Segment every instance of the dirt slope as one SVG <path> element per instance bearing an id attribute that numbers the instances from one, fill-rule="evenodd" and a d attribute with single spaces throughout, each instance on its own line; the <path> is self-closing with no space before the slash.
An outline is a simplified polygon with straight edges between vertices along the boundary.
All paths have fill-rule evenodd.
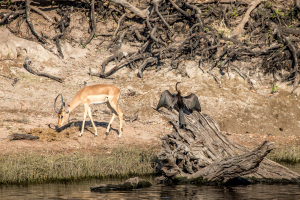
<path id="1" fill-rule="evenodd" d="M 179 88 L 185 96 L 194 92 L 199 98 L 203 112 L 208 114 L 220 124 L 222 130 L 233 139 L 251 147 L 264 139 L 283 141 L 290 141 L 299 142 L 300 132 L 300 104 L 299 89 L 292 95 L 287 91 L 291 91 L 291 86 L 277 85 L 276 93 L 271 95 L 271 83 L 268 78 L 262 79 L 259 73 L 254 74 L 251 78 L 258 92 L 251 91 L 247 83 L 236 74 L 230 74 L 230 81 L 226 73 L 221 77 L 222 89 L 208 73 L 203 74 L 196 62 L 186 62 L 186 73 L 176 73 L 170 70 L 168 63 L 159 72 L 154 69 L 146 71 L 143 79 L 137 78 L 137 71 L 132 71 L 127 68 L 123 68 L 111 76 L 112 79 L 102 79 L 88 75 L 89 69 L 95 72 L 100 70 L 99 66 L 111 53 L 98 47 L 99 39 L 95 39 L 85 48 L 78 44 L 62 40 L 62 48 L 66 58 L 62 60 L 39 44 L 21 38 L 26 36 L 26 27 L 24 27 L 24 33 L 20 33 L 19 37 L 14 36 L 7 28 L 1 27 L 0 32 L 6 36 L 0 38 L 0 72 L 1 76 L 0 81 L 0 152 L 21 151 L 26 150 L 30 151 L 53 150 L 62 151 L 78 149 L 96 149 L 100 146 L 110 147 L 118 145 L 141 146 L 154 146 L 160 144 L 160 137 L 171 132 L 172 128 L 163 117 L 149 106 L 156 106 L 162 91 L 167 90 L 175 92 L 174 86 L 177 81 L 181 81 Z M 61 92 L 67 102 L 71 101 L 77 91 L 85 85 L 99 84 L 97 83 L 113 84 L 121 89 L 120 106 L 125 115 L 131 116 L 139 110 L 139 119 L 132 123 L 126 122 L 124 126 L 124 132 L 121 139 L 117 139 L 119 122 L 117 118 L 114 122 L 113 128 L 107 137 L 104 133 L 111 116 L 105 112 L 109 109 L 104 105 L 92 106 L 99 137 L 94 137 L 92 127 L 88 120 L 82 138 L 77 137 L 83 114 L 83 106 L 78 107 L 70 116 L 70 123 L 75 122 L 65 137 L 52 136 L 59 139 L 52 139 L 48 137 L 44 137 L 38 141 L 10 141 L 6 138 L 13 133 L 28 133 L 33 128 L 47 129 L 48 125 L 57 123 L 57 116 L 53 109 L 53 103 L 56 96 Z M 62 84 L 44 77 L 38 77 L 27 72 L 23 67 L 24 59 L 26 55 L 33 61 L 31 67 L 66 79 Z M 38 30 L 47 29 L 47 22 L 37 14 L 33 13 L 32 18 Z M 74 37 L 79 35 L 83 37 L 89 36 L 83 31 L 88 27 L 79 27 L 71 31 Z M 127 52 L 134 52 L 137 48 L 129 43 L 122 46 Z M 112 62 L 108 64 L 107 70 L 116 64 Z M 128 95 L 132 91 L 137 93 L 133 96 Z M 17 83 L 13 84 L 14 77 L 18 79 Z M 78 18 L 74 17 L 75 21 L 69 22 L 75 24 Z M 113 25 L 108 23 L 106 29 Z M 13 29 L 13 22 L 9 27 Z M 217 70 L 212 73 L 219 74 Z M 103 31 L 99 27 L 99 32 Z"/>

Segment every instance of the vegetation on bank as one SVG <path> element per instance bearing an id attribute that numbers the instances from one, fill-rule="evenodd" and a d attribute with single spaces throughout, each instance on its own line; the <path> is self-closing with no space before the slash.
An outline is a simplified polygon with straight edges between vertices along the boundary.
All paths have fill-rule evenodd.
<path id="1" fill-rule="evenodd" d="M 55 153 L 49 152 L 40 154 L 38 153 L 23 152 L 23 153 L 0 154 L 0 184 L 21 184 L 36 183 L 77 181 L 94 178 L 126 178 L 134 176 L 142 176 L 155 174 L 158 163 L 157 154 L 157 149 L 151 149 L 129 148 L 122 146 L 109 150 L 103 149 L 97 152 L 84 152 L 80 151 L 65 153 Z M 271 152 L 268 156 L 268 158 L 274 161 L 295 164 L 300 162 L 300 146 L 294 145 L 284 146 L 282 145 Z"/>
<path id="2" fill-rule="evenodd" d="M 295 164 L 300 163 L 300 149 L 299 145 L 295 144 L 290 144 L 292 145 L 280 145 L 280 146 L 269 153 L 268 158 L 276 162 L 292 164 Z"/>
<path id="3" fill-rule="evenodd" d="M 142 149 L 131 148 L 129 149 L 122 146 L 110 150 L 106 150 L 95 153 L 82 152 L 80 151 L 70 153 L 54 154 L 51 152 L 42 154 L 25 152 L 26 153 L 0 155 L 0 184 L 23 184 L 34 183 L 57 182 L 77 181 L 85 179 L 96 178 L 126 178 L 130 176 L 138 176 L 154 174 L 157 163 L 156 152 L 152 149 Z"/>

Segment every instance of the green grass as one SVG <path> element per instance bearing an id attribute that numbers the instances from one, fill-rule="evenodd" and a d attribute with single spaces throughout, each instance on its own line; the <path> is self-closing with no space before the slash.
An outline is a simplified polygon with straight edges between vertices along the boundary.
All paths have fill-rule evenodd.
<path id="1" fill-rule="evenodd" d="M 58 182 L 76 181 L 94 178 L 126 178 L 130 176 L 138 175 L 142 176 L 154 174 L 157 163 L 156 152 L 153 150 L 127 149 L 123 147 L 119 147 L 111 150 L 111 153 L 107 153 L 107 150 L 101 151 L 101 153 L 90 153 L 77 151 L 72 153 L 62 153 L 58 154 L 46 153 L 42 154 L 25 152 L 25 153 L 0 155 L 0 184 L 22 184 L 35 183 Z"/>
<path id="2" fill-rule="evenodd" d="M 272 160 L 276 162 L 287 163 L 291 164 L 295 164 L 300 163 L 300 149 L 299 145 L 293 144 L 291 145 L 279 146 L 279 147 L 270 152 L 270 153 L 267 157 Z"/>

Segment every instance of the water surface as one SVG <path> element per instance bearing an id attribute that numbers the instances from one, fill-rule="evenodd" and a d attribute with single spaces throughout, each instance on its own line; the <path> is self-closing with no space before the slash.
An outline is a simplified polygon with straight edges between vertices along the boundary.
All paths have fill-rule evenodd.
<path id="1" fill-rule="evenodd" d="M 118 184 L 124 183 L 125 180 L 108 180 L 104 181 L 97 180 L 85 181 L 77 183 L 63 184 L 35 184 L 27 186 L 4 186 L 0 187 L 0 200 L 31 199 L 173 199 L 177 200 L 186 199 L 229 199 L 233 200 L 248 199 L 300 199 L 300 185 L 277 185 L 257 184 L 245 186 L 227 187 L 201 186 L 191 185 L 193 184 L 171 186 L 161 185 L 154 185 L 148 188 L 122 192 L 115 191 L 107 192 L 91 192 L 90 187 L 103 183 Z M 300 165 L 285 165 L 298 173 L 300 172 Z M 153 178 L 148 178 L 149 181 L 153 182 Z"/>

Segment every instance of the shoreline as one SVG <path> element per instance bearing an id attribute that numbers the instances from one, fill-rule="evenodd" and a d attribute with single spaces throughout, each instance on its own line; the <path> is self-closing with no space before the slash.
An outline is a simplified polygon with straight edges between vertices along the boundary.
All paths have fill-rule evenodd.
<path id="1" fill-rule="evenodd" d="M 8 152 L 0 155 L 0 161 L 2 164 L 0 170 L 0 185 L 24 185 L 38 183 L 63 183 L 77 181 L 87 180 L 95 178 L 99 179 L 116 178 L 129 178 L 133 176 L 141 176 L 157 175 L 156 168 L 159 162 L 156 156 L 160 149 L 159 144 L 151 148 L 146 146 L 121 145 L 110 148 L 105 147 L 99 148 L 83 148 L 71 151 L 32 151 L 25 150 L 17 152 Z M 280 145 L 266 157 L 274 161 L 287 164 L 299 164 L 300 148 L 295 144 L 290 143 L 286 145 Z M 242 138 L 235 138 L 231 137 L 231 139 L 236 140 Z M 248 146 L 249 149 L 256 147 L 254 146 Z M 260 142 L 257 138 L 256 143 Z"/>

